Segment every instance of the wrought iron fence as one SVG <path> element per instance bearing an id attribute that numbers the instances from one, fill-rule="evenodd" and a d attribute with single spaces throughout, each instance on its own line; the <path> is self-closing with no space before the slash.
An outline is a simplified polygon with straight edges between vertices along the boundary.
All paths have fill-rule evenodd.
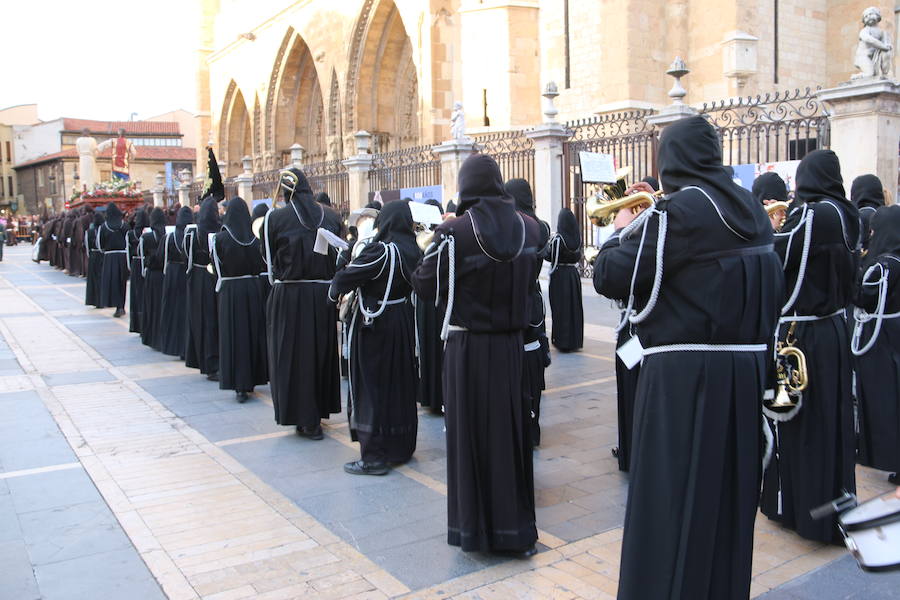
<path id="1" fill-rule="evenodd" d="M 441 173 L 440 160 L 434 155 L 431 145 L 426 145 L 407 148 L 375 155 L 372 167 L 369 172 L 370 189 L 374 191 L 390 190 L 437 185 L 441 185 Z"/>
<path id="2" fill-rule="evenodd" d="M 513 131 L 495 132 L 474 135 L 477 150 L 494 158 L 500 168 L 504 181 L 518 177 L 527 180 L 532 187 L 534 187 L 534 148 L 533 141 L 525 135 L 524 130 L 511 130 Z"/>
<path id="3" fill-rule="evenodd" d="M 722 142 L 724 163 L 731 165 L 799 160 L 814 149 L 829 148 L 830 122 L 823 106 L 815 97 L 816 90 L 806 88 L 704 103 L 700 111 L 717 129 Z"/>
<path id="4" fill-rule="evenodd" d="M 230 177 L 223 180 L 225 194 L 225 198 L 230 199 L 238 195 L 238 185 L 235 177 Z"/>
<path id="5" fill-rule="evenodd" d="M 632 110 L 600 115 L 592 118 L 568 122 L 566 126 L 570 135 L 563 145 L 562 177 L 564 190 L 564 205 L 573 211 L 580 226 L 585 246 L 597 245 L 598 227 L 594 226 L 585 212 L 585 200 L 602 190 L 598 184 L 584 182 L 581 177 L 580 152 L 594 152 L 614 155 L 617 167 L 631 167 L 630 181 L 639 180 L 649 175 L 656 176 L 656 152 L 658 132 L 647 120 L 654 112 L 649 110 Z M 583 261 L 580 267 L 583 276 L 592 276 L 592 267 Z"/>
<path id="6" fill-rule="evenodd" d="M 314 193 L 324 192 L 329 196 L 333 208 L 343 216 L 349 215 L 349 178 L 347 170 L 340 160 L 311 163 L 304 165 L 303 170 L 307 177 Z"/>
<path id="7" fill-rule="evenodd" d="M 253 177 L 252 188 L 253 200 L 274 199 L 277 189 L 280 169 L 271 169 L 271 170 L 254 173 Z"/>

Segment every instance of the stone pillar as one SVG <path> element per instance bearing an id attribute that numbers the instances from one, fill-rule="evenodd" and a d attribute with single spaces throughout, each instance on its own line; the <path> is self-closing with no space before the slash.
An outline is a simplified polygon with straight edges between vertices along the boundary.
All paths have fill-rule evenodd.
<path id="1" fill-rule="evenodd" d="M 155 176 L 155 185 L 152 191 L 154 207 L 158 207 L 165 208 L 164 203 L 164 182 L 165 176 L 161 173 L 157 173 Z"/>
<path id="2" fill-rule="evenodd" d="M 304 147 L 298 143 L 294 143 L 290 148 L 291 167 L 303 170 L 303 160 L 305 152 Z"/>
<path id="3" fill-rule="evenodd" d="M 564 185 L 562 169 L 563 144 L 568 137 L 568 131 L 557 119 L 558 110 L 554 107 L 554 99 L 559 95 L 557 85 L 553 82 L 548 82 L 543 93 L 542 110 L 545 121 L 531 130 L 524 132 L 526 136 L 533 140 L 535 154 L 534 159 L 534 188 L 535 210 L 538 218 L 554 227 L 559 213 L 564 204 Z"/>
<path id="4" fill-rule="evenodd" d="M 863 79 L 821 91 L 817 95 L 818 99 L 826 103 L 832 114 L 831 118 L 830 147 L 838 155 L 846 190 L 849 195 L 850 185 L 855 177 L 865 174 L 876 174 L 881 180 L 883 185 L 897 198 L 898 171 L 898 144 L 900 140 L 900 82 L 878 79 Z"/>
<path id="5" fill-rule="evenodd" d="M 448 140 L 437 146 L 433 147 L 433 152 L 440 158 L 441 164 L 442 198 L 442 203 L 445 207 L 451 199 L 458 205 L 458 173 L 463 162 L 470 156 L 475 153 L 475 141 L 469 138 L 465 138 L 458 140 Z"/>
<path id="6" fill-rule="evenodd" d="M 697 111 L 683 102 L 683 98 L 688 94 L 681 82 L 681 78 L 690 73 L 684 62 L 680 57 L 676 57 L 666 74 L 674 78 L 675 82 L 667 95 L 672 99 L 672 103 L 647 119 L 649 123 L 661 131 L 668 125 L 679 120 L 697 115 Z"/>
<path id="7" fill-rule="evenodd" d="M 369 175 L 374 159 L 373 155 L 369 154 L 369 149 L 372 135 L 365 131 L 359 131 L 354 136 L 356 144 L 356 154 L 343 161 L 342 164 L 348 168 L 349 206 L 351 211 L 363 208 L 368 202 L 368 195 L 370 191 Z"/>
<path id="8" fill-rule="evenodd" d="M 177 187 L 179 202 L 182 206 L 191 206 L 192 202 L 189 194 L 191 181 L 191 174 L 190 170 L 185 168 L 179 172 L 179 183 Z"/>
<path id="9" fill-rule="evenodd" d="M 252 213 L 253 199 L 253 189 L 252 191 L 253 177 L 252 169 L 253 159 L 251 156 L 244 156 L 242 159 L 243 172 L 235 180 L 237 184 L 237 195 L 242 198 Z"/>

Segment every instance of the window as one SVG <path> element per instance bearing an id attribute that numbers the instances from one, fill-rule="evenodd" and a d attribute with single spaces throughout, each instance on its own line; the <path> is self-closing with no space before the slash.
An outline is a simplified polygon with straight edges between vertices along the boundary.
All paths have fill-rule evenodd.
<path id="1" fill-rule="evenodd" d="M 0 161 L 2 161 L 3 155 L 2 147 L 0 147 Z"/>
<path id="2" fill-rule="evenodd" d="M 38 167 L 37 172 L 37 176 L 38 186 L 43 188 L 44 184 L 43 169 Z"/>
<path id="3" fill-rule="evenodd" d="M 4 183 L 1 177 L 0 179 L 0 197 L 5 197 L 6 195 L 4 187 Z"/>
<path id="4" fill-rule="evenodd" d="M 15 191 L 14 187 L 13 178 L 12 176 L 8 176 L 8 185 L 9 195 L 11 196 L 15 196 Z"/>
<path id="5" fill-rule="evenodd" d="M 12 162 L 12 157 L 11 144 L 10 140 L 5 142 L 6 152 L 6 162 Z"/>

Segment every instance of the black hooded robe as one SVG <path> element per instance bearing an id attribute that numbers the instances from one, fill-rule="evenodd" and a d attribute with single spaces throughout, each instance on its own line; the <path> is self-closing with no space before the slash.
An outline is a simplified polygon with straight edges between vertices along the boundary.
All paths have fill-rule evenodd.
<path id="1" fill-rule="evenodd" d="M 75 219 L 72 233 L 71 264 L 71 269 L 70 274 L 79 277 L 85 276 L 86 269 L 84 239 L 84 235 L 86 228 L 90 223 L 90 219 L 86 212 L 82 209 L 77 215 Z"/>
<path id="2" fill-rule="evenodd" d="M 863 251 L 868 251 L 871 232 L 871 221 L 877 210 L 885 205 L 884 190 L 881 180 L 877 176 L 869 174 L 860 176 L 854 179 L 851 186 L 851 201 L 858 209 L 860 225 L 860 246 Z"/>
<path id="3" fill-rule="evenodd" d="M 112 307 L 119 309 L 124 309 L 128 276 L 127 253 L 125 236 L 127 231 L 126 227 L 122 220 L 122 213 L 114 203 L 109 203 L 106 212 L 106 220 L 99 230 L 99 246 L 102 252 L 102 265 L 99 302 L 97 308 Z"/>
<path id="4" fill-rule="evenodd" d="M 530 291 L 535 278 L 536 254 L 541 236 L 539 223 L 516 211 L 514 201 L 505 193 L 500 171 L 492 157 L 478 153 L 466 159 L 459 173 L 460 203 L 456 213 L 462 216 L 442 222 L 435 233 L 435 246 L 429 250 L 412 278 L 416 293 L 428 302 L 435 299 L 439 279 L 441 311 L 447 310 L 449 245 L 440 245 L 452 233 L 455 247 L 455 294 L 443 364 L 447 455 L 448 543 L 467 551 L 522 551 L 534 546 L 536 539 L 532 446 L 522 392 L 524 352 L 523 331 L 528 327 L 531 314 Z M 442 257 L 438 273 L 438 256 Z"/>
<path id="5" fill-rule="evenodd" d="M 564 208 L 558 213 L 557 232 L 548 245 L 546 259 L 550 264 L 550 271 L 548 291 L 552 317 L 551 343 L 559 350 L 565 352 L 580 350 L 583 345 L 583 314 L 581 278 L 577 267 L 582 255 L 582 241 L 576 218 L 570 209 Z"/>
<path id="6" fill-rule="evenodd" d="M 86 233 L 85 242 L 85 246 L 88 256 L 88 263 L 85 293 L 85 305 L 98 306 L 100 301 L 100 288 L 102 273 L 103 256 L 97 243 L 97 233 L 99 228 L 103 226 L 104 216 L 99 212 L 95 212 L 93 216 L 93 220 Z"/>
<path id="7" fill-rule="evenodd" d="M 672 123 L 661 135 L 658 160 L 663 188 L 671 194 L 629 227 L 612 235 L 601 249 L 594 266 L 594 289 L 608 297 L 626 301 L 633 292 L 637 299 L 636 332 L 645 350 L 636 397 L 630 467 L 631 478 L 624 528 L 618 597 L 622 600 L 670 599 L 697 600 L 749 598 L 754 529 L 762 458 L 761 403 L 766 378 L 767 354 L 782 298 L 783 282 L 777 256 L 772 249 L 772 230 L 764 211 L 746 191 L 734 184 L 723 165 L 716 131 L 700 116 Z M 657 244 L 662 222 L 667 223 L 662 276 L 656 303 L 644 312 L 654 286 Z M 637 261 L 638 267 L 634 290 L 630 286 Z"/>
<path id="8" fill-rule="evenodd" d="M 876 320 L 863 321 L 858 325 L 860 336 L 856 343 L 856 352 L 862 353 L 853 358 L 857 376 L 856 389 L 859 406 L 859 463 L 873 468 L 900 474 L 900 206 L 891 206 L 879 209 L 871 220 L 871 227 L 874 231 L 857 292 L 856 305 L 871 315 L 877 312 L 879 293 L 878 282 L 886 272 L 886 296 L 882 314 L 886 315 L 879 327 Z M 866 272 L 873 267 L 872 271 L 865 278 Z M 879 332 L 872 342 L 877 328 Z"/>
<path id="9" fill-rule="evenodd" d="M 151 211 L 149 226 L 151 230 L 141 236 L 138 251 L 140 257 L 144 282 L 143 289 L 144 293 L 141 326 L 141 339 L 142 343 L 157 350 L 161 349 L 161 319 L 161 311 L 163 280 L 164 254 L 160 250 L 163 246 L 165 238 L 165 216 L 161 208 L 155 208 Z"/>
<path id="10" fill-rule="evenodd" d="M 144 280 L 141 265 L 141 259 L 137 249 L 144 229 L 149 225 L 149 219 L 145 209 L 141 208 L 136 211 L 132 229 L 127 233 L 126 240 L 128 251 L 130 271 L 129 318 L 129 332 L 141 333 L 144 293 Z"/>
<path id="11" fill-rule="evenodd" d="M 215 290 L 216 280 L 207 267 L 210 262 L 208 235 L 217 232 L 221 225 L 219 218 L 217 199 L 209 195 L 202 203 L 197 219 L 197 227 L 187 229 L 184 240 L 184 246 L 187 251 L 187 304 L 188 338 L 185 353 L 186 366 L 199 369 L 204 374 L 211 375 L 219 372 L 219 353 L 217 299 Z"/>
<path id="12" fill-rule="evenodd" d="M 791 323 L 797 322 L 794 333 L 797 347 L 805 353 L 809 376 L 809 386 L 802 394 L 802 405 L 790 420 L 775 421 L 772 426 L 775 443 L 773 457 L 765 473 L 761 509 L 765 515 L 808 539 L 824 542 L 839 542 L 835 517 L 815 520 L 810 517 L 809 510 L 840 496 L 844 490 L 855 493 L 855 439 L 852 397 L 852 368 L 845 311 L 852 301 L 857 271 L 855 253 L 858 240 L 858 211 L 845 199 L 838 158 L 832 151 L 820 150 L 808 154 L 797 168 L 797 195 L 800 204 L 788 217 L 780 233 L 775 235 L 775 248 L 783 262 L 788 300 L 794 290 L 801 267 L 808 212 L 813 214 L 813 233 L 804 277 L 796 301 L 788 307 L 779 327 L 779 340 L 784 340 Z"/>
<path id="13" fill-rule="evenodd" d="M 417 341 L 419 378 L 418 391 L 418 401 L 422 407 L 427 407 L 432 414 L 441 414 L 443 410 L 442 375 L 443 342 L 440 337 L 443 314 L 439 313 L 433 301 L 424 301 L 415 294 L 415 318 Z M 442 211 L 439 203 L 432 199 L 427 202 Z"/>
<path id="14" fill-rule="evenodd" d="M 267 304 L 268 299 L 271 289 L 271 285 L 269 281 L 269 275 L 265 263 L 263 263 L 263 270 L 259 275 L 259 280 L 261 287 L 263 296 L 264 304 Z M 261 203 L 254 207 L 251 216 L 251 224 L 256 222 L 257 219 L 264 218 L 269 209 L 268 205 Z"/>
<path id="15" fill-rule="evenodd" d="M 290 192 L 285 192 L 287 206 L 268 211 L 262 230 L 264 243 L 261 251 L 267 260 L 273 284 L 267 304 L 267 332 L 269 377 L 277 424 L 316 428 L 321 420 L 341 411 L 339 358 L 337 339 L 337 313 L 335 305 L 328 299 L 328 288 L 334 276 L 337 254 L 330 246 L 327 255 L 317 254 L 313 250 L 318 228 L 324 228 L 336 235 L 340 234 L 341 224 L 339 215 L 328 207 L 315 203 L 306 177 L 298 169 L 292 169 L 300 180 L 291 200 Z"/>
<path id="16" fill-rule="evenodd" d="M 162 254 L 163 264 L 163 280 L 159 332 L 159 349 L 162 353 L 172 356 L 177 356 L 184 360 L 187 341 L 186 295 L 187 291 L 186 259 L 184 251 L 185 227 L 193 222 L 193 213 L 189 207 L 182 207 L 176 217 L 175 232 L 167 233 L 158 251 Z"/>
<path id="17" fill-rule="evenodd" d="M 256 385 L 265 385 L 268 381 L 265 306 L 262 287 L 259 280 L 259 273 L 265 269 L 260 252 L 260 242 L 252 235 L 250 214 L 242 198 L 235 197 L 229 202 L 222 229 L 215 236 L 213 262 L 217 274 L 218 296 L 220 388 L 237 392 L 252 392 Z"/>
<path id="18" fill-rule="evenodd" d="M 416 372 L 414 315 L 410 297 L 412 290 L 410 280 L 420 255 L 413 231 L 413 220 L 406 201 L 388 202 L 376 219 L 375 225 L 379 233 L 347 266 L 335 275 L 328 296 L 336 301 L 339 296 L 356 289 L 360 290 L 357 299 L 370 314 L 384 308 L 380 315 L 367 319 L 358 305 L 352 320 L 349 336 L 349 385 L 348 414 L 352 439 L 360 442 L 361 460 L 367 463 L 405 463 L 411 458 L 416 446 L 417 418 L 416 401 L 418 377 Z"/>

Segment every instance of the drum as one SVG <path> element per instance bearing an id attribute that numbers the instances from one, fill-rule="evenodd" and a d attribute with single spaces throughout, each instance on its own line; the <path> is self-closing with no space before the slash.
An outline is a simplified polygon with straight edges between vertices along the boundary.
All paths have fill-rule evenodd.
<path id="1" fill-rule="evenodd" d="M 855 498 L 850 502 L 834 502 L 832 512 L 838 512 L 838 524 L 846 545 L 863 570 L 874 572 L 900 570 L 900 499 L 892 493 L 856 505 Z"/>

